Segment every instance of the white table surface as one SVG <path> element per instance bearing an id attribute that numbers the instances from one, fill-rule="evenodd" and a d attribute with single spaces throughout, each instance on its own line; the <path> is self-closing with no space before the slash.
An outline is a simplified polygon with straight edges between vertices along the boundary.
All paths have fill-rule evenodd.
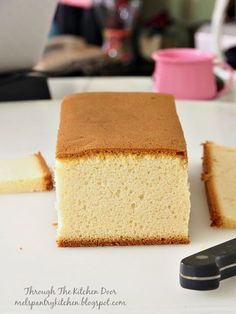
<path id="1" fill-rule="evenodd" d="M 227 102 L 221 101 L 200 102 L 192 101 L 177 101 L 177 108 L 187 141 L 189 156 L 191 198 L 190 245 L 92 248 L 57 248 L 55 244 L 55 229 L 51 224 L 57 221 L 54 208 L 55 192 L 0 195 L 0 249 L 1 259 L 0 276 L 1 280 L 0 291 L 0 313 L 104 313 L 150 313 L 193 314 L 198 313 L 211 314 L 236 313 L 236 278 L 231 278 L 221 282 L 219 290 L 201 292 L 182 289 L 179 285 L 178 277 L 180 260 L 191 254 L 235 237 L 235 230 L 218 230 L 209 226 L 210 222 L 204 186 L 200 179 L 201 173 L 201 143 L 206 140 L 213 140 L 219 143 L 236 146 L 236 102 Z M 72 92 L 99 90 L 149 91 L 152 87 L 151 80 L 144 78 L 117 79 L 113 78 L 99 79 L 68 79 L 54 79 L 49 82 L 53 96 L 57 100 L 49 101 L 6 103 L 0 103 L 0 132 L 1 136 L 0 157 L 9 157 L 23 155 L 40 150 L 46 158 L 49 164 L 53 167 L 56 135 L 61 97 Z M 45 306 L 36 307 L 31 311 L 28 306 L 15 306 L 15 300 L 25 300 L 24 288 L 31 286 L 39 290 L 49 289 L 52 285 L 56 288 L 66 285 L 70 289 L 81 286 L 99 290 L 101 286 L 116 290 L 117 294 L 109 297 L 115 300 L 124 300 L 127 306 L 105 306 L 100 309 L 89 306 L 58 306 L 52 310 Z M 36 295 L 29 295 L 30 300 L 41 300 L 44 296 Z M 87 296 L 91 299 L 104 300 L 104 296 Z"/>
<path id="2" fill-rule="evenodd" d="M 53 78 L 49 79 L 49 86 L 51 93 L 52 99 L 60 99 L 66 95 L 73 93 L 79 92 L 94 91 L 141 91 L 145 92 L 151 91 L 153 87 L 153 83 L 151 78 L 147 77 L 89 77 L 71 78 Z M 229 92 L 225 96 L 221 97 L 213 101 L 219 101 L 236 102 L 236 73 L 234 76 L 234 82 L 233 86 Z"/>

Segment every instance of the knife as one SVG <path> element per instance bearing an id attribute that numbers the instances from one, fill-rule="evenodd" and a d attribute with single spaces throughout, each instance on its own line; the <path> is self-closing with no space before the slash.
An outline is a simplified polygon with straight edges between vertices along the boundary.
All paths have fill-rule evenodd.
<path id="1" fill-rule="evenodd" d="M 229 241 L 220 244 L 202 251 L 190 256 L 183 259 L 180 264 L 180 276 L 179 274 L 180 285 L 184 288 L 195 290 L 211 290 L 215 289 L 219 287 L 220 281 L 225 279 L 236 275 L 236 238 Z"/>

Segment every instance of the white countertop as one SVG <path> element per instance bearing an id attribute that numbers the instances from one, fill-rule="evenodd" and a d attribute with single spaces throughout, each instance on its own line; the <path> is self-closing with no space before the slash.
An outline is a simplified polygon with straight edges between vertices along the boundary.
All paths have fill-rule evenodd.
<path id="1" fill-rule="evenodd" d="M 0 291 L 0 313 L 8 314 L 17 313 L 88 313 L 163 314 L 209 314 L 236 313 L 236 277 L 222 281 L 218 290 L 202 292 L 186 290 L 180 287 L 178 277 L 180 260 L 189 255 L 235 237 L 235 230 L 222 230 L 211 228 L 204 186 L 200 179 L 202 149 L 200 144 L 206 140 L 213 140 L 219 143 L 236 146 L 236 102 L 221 101 L 177 101 L 177 109 L 184 131 L 187 142 L 189 155 L 189 172 L 191 195 L 190 245 L 93 248 L 57 248 L 55 242 L 55 229 L 51 225 L 57 220 L 54 208 L 55 192 L 0 195 L 1 218 L 0 223 L 0 249 L 1 259 L 0 276 L 1 280 Z M 28 154 L 40 150 L 44 155 L 51 167 L 54 163 L 54 153 L 61 97 L 73 92 L 102 90 L 149 91 L 153 88 L 151 80 L 146 78 L 110 78 L 80 79 L 74 78 L 50 80 L 50 88 L 55 101 L 0 103 L 0 132 L 1 136 L 0 155 L 2 157 Z M 69 288 L 84 286 L 99 290 L 101 286 L 118 291 L 115 300 L 125 300 L 127 306 L 105 306 L 99 310 L 90 306 L 78 307 L 57 307 L 53 311 L 43 306 L 30 310 L 28 306 L 15 306 L 14 301 L 25 299 L 24 288 L 30 286 L 37 289 L 49 289 L 52 285 L 56 288 L 65 285 Z M 40 300 L 40 296 L 30 295 L 31 299 Z M 233 91 L 230 97 L 234 100 Z M 89 297 L 90 299 L 102 297 Z"/>
<path id="2" fill-rule="evenodd" d="M 60 99 L 66 95 L 73 93 L 79 92 L 100 91 L 134 91 L 147 92 L 152 91 L 153 85 L 152 79 L 149 77 L 87 77 L 73 78 L 53 78 L 49 79 L 49 85 L 51 93 L 53 99 Z M 211 101 L 219 101 L 236 102 L 236 76 L 235 74 L 233 87 L 231 89 L 225 96 L 219 98 Z"/>
<path id="3" fill-rule="evenodd" d="M 148 77 L 83 77 L 79 78 L 53 78 L 49 79 L 49 85 L 51 93 L 53 99 L 60 99 L 64 96 L 68 94 L 79 92 L 100 91 L 143 91 L 143 92 L 152 90 L 152 80 Z"/>

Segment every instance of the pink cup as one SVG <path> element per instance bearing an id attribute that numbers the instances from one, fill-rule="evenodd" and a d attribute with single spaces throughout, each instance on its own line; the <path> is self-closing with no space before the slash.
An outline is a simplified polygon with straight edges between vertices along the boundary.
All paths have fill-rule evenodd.
<path id="1" fill-rule="evenodd" d="M 156 62 L 155 68 L 153 76 L 154 82 L 154 91 L 174 94 L 177 99 L 195 99 L 202 100 L 213 99 L 226 93 L 231 87 L 233 80 L 233 70 L 226 62 L 214 62 L 215 54 L 208 52 L 204 52 L 196 49 L 188 48 L 177 48 L 173 49 L 167 49 L 158 51 L 153 54 L 153 58 Z M 225 84 L 224 88 L 219 92 L 217 92 L 216 80 L 213 71 L 214 66 L 216 65 L 229 72 L 229 78 Z"/>

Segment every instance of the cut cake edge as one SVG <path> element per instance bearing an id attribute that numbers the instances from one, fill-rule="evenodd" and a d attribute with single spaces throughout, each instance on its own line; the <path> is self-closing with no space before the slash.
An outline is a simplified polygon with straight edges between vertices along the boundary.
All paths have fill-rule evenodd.
<path id="1" fill-rule="evenodd" d="M 235 228 L 236 226 L 236 221 L 233 221 L 224 217 L 222 212 L 220 206 L 215 185 L 213 180 L 211 180 L 212 174 L 212 161 L 213 159 L 211 153 L 211 147 L 214 146 L 221 146 L 223 145 L 219 145 L 212 141 L 207 141 L 203 143 L 202 142 L 203 150 L 203 170 L 201 178 L 203 182 L 204 181 L 207 199 L 211 221 L 211 226 L 213 227 L 224 228 Z"/>
<path id="2" fill-rule="evenodd" d="M 43 189 L 40 191 L 49 191 L 53 189 L 53 181 L 51 172 L 44 158 L 40 152 L 33 154 L 38 161 L 38 162 L 43 174 L 42 178 L 43 182 L 41 189 Z"/>

